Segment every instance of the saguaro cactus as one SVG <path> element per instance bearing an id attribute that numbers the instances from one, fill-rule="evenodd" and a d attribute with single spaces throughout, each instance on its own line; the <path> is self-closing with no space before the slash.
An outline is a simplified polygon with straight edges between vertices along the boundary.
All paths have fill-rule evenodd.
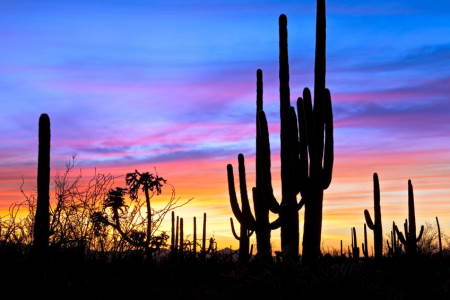
<path id="1" fill-rule="evenodd" d="M 271 230 L 279 227 L 279 222 L 269 222 L 269 211 L 267 207 L 263 202 L 263 197 L 259 196 L 256 188 L 252 188 L 255 216 L 251 213 L 247 192 L 244 156 L 240 153 L 238 157 L 239 171 L 239 176 L 241 199 L 242 204 L 240 209 L 237 198 L 234 182 L 233 166 L 229 164 L 227 167 L 229 193 L 232 210 L 236 218 L 244 229 L 256 232 L 257 244 L 257 255 L 263 259 L 271 259 L 272 253 L 271 254 L 270 234 Z"/>
<path id="2" fill-rule="evenodd" d="M 357 241 L 356 228 L 354 227 L 352 227 L 351 232 L 351 238 L 352 252 L 352 256 L 354 259 L 358 259 L 359 257 L 359 253 L 360 249 L 359 249 Z"/>
<path id="3" fill-rule="evenodd" d="M 175 236 L 176 235 L 175 230 L 175 213 L 173 210 L 171 213 L 171 244 L 170 248 L 172 252 L 173 251 L 176 249 Z"/>
<path id="4" fill-rule="evenodd" d="M 368 209 L 364 210 L 364 213 L 367 226 L 374 232 L 374 242 L 375 258 L 380 258 L 383 254 L 383 247 L 382 224 L 381 217 L 380 196 L 380 192 L 379 179 L 377 173 L 373 173 L 374 197 L 374 216 L 375 218 L 373 222 Z"/>
<path id="5" fill-rule="evenodd" d="M 38 160 L 37 183 L 37 202 L 35 219 L 34 224 L 34 247 L 39 252 L 45 251 L 48 246 L 49 240 L 49 196 L 50 174 L 50 145 L 51 141 L 50 122 L 49 116 L 46 114 L 42 114 L 39 119 L 39 141 Z"/>
<path id="6" fill-rule="evenodd" d="M 256 230 L 258 253 L 270 253 L 270 230 L 281 225 L 281 245 L 283 256 L 289 260 L 298 258 L 299 250 L 299 226 L 298 211 L 306 204 L 303 246 L 304 261 L 317 258 L 320 254 L 323 196 L 323 192 L 331 182 L 333 162 L 333 119 L 330 93 L 325 87 L 325 0 L 319 0 L 317 12 L 316 56 L 315 71 L 314 106 L 308 89 L 304 90 L 303 97 L 297 100 L 297 115 L 290 102 L 287 20 L 285 14 L 279 17 L 279 68 L 280 96 L 281 184 L 282 190 L 280 203 L 275 199 L 271 181 L 270 143 L 267 122 L 263 107 L 262 70 L 257 70 L 257 124 L 256 147 L 256 187 L 253 191 L 254 197 L 255 217 L 248 213 L 248 197 L 242 193 L 244 186 L 241 181 L 242 211 L 239 207 L 235 195 L 231 164 L 227 166 L 230 197 L 233 211 L 238 221 L 252 231 L 254 225 Z M 268 209 L 280 217 L 276 222 L 268 223 Z M 240 179 L 243 165 L 243 155 L 240 155 Z M 301 200 L 297 202 L 297 196 L 300 192 Z"/>
<path id="7" fill-rule="evenodd" d="M 180 218 L 180 223 L 179 236 L 180 234 L 179 243 L 179 249 L 182 254 L 184 250 L 184 225 L 183 218 Z"/>
<path id="8" fill-rule="evenodd" d="M 309 172 L 304 173 L 309 175 L 300 187 L 303 197 L 306 198 L 303 243 L 303 258 L 305 262 L 316 260 L 320 253 L 322 221 L 323 199 L 324 190 L 331 184 L 334 155 L 333 118 L 330 92 L 326 88 L 326 15 L 325 0 L 317 0 L 316 36 L 315 65 L 314 94 L 314 105 L 312 108 L 312 102 L 309 90 L 305 89 L 303 95 L 303 99 L 298 99 L 297 104 L 299 114 L 299 118 L 304 124 L 304 129 L 300 129 L 300 133 L 303 133 L 306 142 L 302 142 L 300 137 L 300 145 L 304 149 L 299 151 L 309 154 Z M 308 160 L 304 159 L 302 164 L 308 167 Z"/>
<path id="9" fill-rule="evenodd" d="M 203 222 L 202 239 L 202 250 L 201 250 L 203 255 L 207 254 L 206 253 L 206 229 L 207 215 L 205 212 L 203 215 Z"/>
<path id="10" fill-rule="evenodd" d="M 194 257 L 197 253 L 197 232 L 196 217 L 193 217 L 193 251 Z"/>
<path id="11" fill-rule="evenodd" d="M 412 255 L 417 254 L 417 242 L 421 240 L 424 229 L 424 227 L 422 224 L 419 235 L 417 237 L 416 230 L 415 210 L 414 201 L 413 187 L 411 181 L 412 180 L 408 180 L 408 219 L 405 220 L 404 227 L 404 234 L 400 232 L 397 226 L 394 226 L 394 230 L 396 231 L 398 238 L 405 248 L 407 254 Z"/>
<path id="12" fill-rule="evenodd" d="M 245 225 L 241 224 L 240 229 L 240 234 L 238 235 L 234 227 L 234 223 L 232 218 L 230 218 L 230 221 L 232 232 L 234 236 L 239 242 L 239 261 L 242 262 L 246 262 L 249 260 L 251 253 L 249 249 L 250 242 L 250 238 L 254 231 L 251 231 L 246 228 Z"/>

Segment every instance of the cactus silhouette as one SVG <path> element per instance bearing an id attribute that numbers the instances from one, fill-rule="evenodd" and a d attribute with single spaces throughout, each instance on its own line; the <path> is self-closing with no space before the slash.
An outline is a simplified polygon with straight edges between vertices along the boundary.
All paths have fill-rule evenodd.
<path id="1" fill-rule="evenodd" d="M 195 257 L 197 253 L 197 226 L 196 217 L 193 217 L 193 253 Z"/>
<path id="2" fill-rule="evenodd" d="M 329 185 L 331 181 L 334 156 L 333 151 L 333 121 L 330 92 L 325 87 L 325 1 L 318 0 L 317 24 L 314 107 L 309 90 L 305 89 L 303 95 L 297 102 L 297 114 L 290 101 L 287 18 L 284 14 L 279 16 L 279 76 L 280 112 L 281 202 L 274 197 L 271 179 L 271 160 L 269 134 L 266 116 L 263 107 L 263 94 L 262 71 L 257 70 L 257 81 L 256 186 L 253 190 L 255 217 L 251 213 L 246 189 L 244 155 L 239 155 L 239 169 L 242 209 L 238 205 L 234 184 L 232 165 L 227 166 L 229 192 L 233 212 L 239 222 L 249 230 L 256 230 L 258 254 L 271 253 L 270 240 L 270 231 L 281 226 L 281 247 L 284 258 L 291 260 L 299 259 L 299 222 L 298 211 L 306 204 L 304 231 L 303 250 L 305 259 L 316 259 L 320 254 L 323 192 Z M 280 217 L 274 222 L 270 223 L 268 219 L 269 210 Z M 297 194 L 301 194 L 301 200 L 297 201 Z"/>
<path id="3" fill-rule="evenodd" d="M 392 229 L 390 233 L 391 242 L 390 244 L 388 239 L 387 242 L 387 243 L 389 254 L 389 255 L 394 256 L 400 253 L 401 251 L 401 247 L 399 244 L 397 234 L 395 230 L 396 225 L 394 221 L 392 224 Z"/>
<path id="4" fill-rule="evenodd" d="M 175 226 L 175 213 L 173 210 L 171 213 L 171 241 L 170 250 L 173 251 L 176 249 L 176 245 L 175 241 L 176 237 Z"/>
<path id="5" fill-rule="evenodd" d="M 249 249 L 250 245 L 250 238 L 254 231 L 249 230 L 244 226 L 246 225 L 241 224 L 240 229 L 240 234 L 238 235 L 235 230 L 234 223 L 232 218 L 230 218 L 230 221 L 232 232 L 234 236 L 239 242 L 239 261 L 243 262 L 247 262 L 249 259 L 251 255 L 251 253 Z"/>
<path id="6" fill-rule="evenodd" d="M 51 142 L 50 121 L 48 114 L 42 114 L 39 119 L 39 135 L 38 158 L 37 185 L 37 201 L 35 218 L 34 223 L 34 246 L 37 252 L 42 254 L 48 246 L 49 242 L 49 221 L 50 217 L 49 212 L 49 196 L 50 174 L 50 146 Z"/>
<path id="7" fill-rule="evenodd" d="M 365 258 L 367 258 L 369 257 L 368 246 L 367 231 L 366 224 L 364 224 L 364 242 L 362 244 L 362 251 L 364 255 Z"/>
<path id="8" fill-rule="evenodd" d="M 368 209 L 364 210 L 364 214 L 367 226 L 373 231 L 374 235 L 374 242 L 375 258 L 380 258 L 383 254 L 383 247 L 382 224 L 381 218 L 380 195 L 380 188 L 378 174 L 374 172 L 373 176 L 374 194 L 374 220 L 373 222 Z"/>
<path id="9" fill-rule="evenodd" d="M 179 240 L 179 226 L 180 220 L 178 215 L 176 218 L 175 238 L 175 250 L 178 250 Z"/>
<path id="10" fill-rule="evenodd" d="M 442 239 L 440 225 L 438 217 L 437 216 L 435 217 L 437 226 L 438 234 L 438 242 L 439 250 L 439 254 L 442 255 Z"/>
<path id="11" fill-rule="evenodd" d="M 399 240 L 404 246 L 407 254 L 412 255 L 417 254 L 417 243 L 422 238 L 424 227 L 422 224 L 419 235 L 417 237 L 416 226 L 415 213 L 414 198 L 413 187 L 411 181 L 412 180 L 408 180 L 408 219 L 405 220 L 404 227 L 404 234 L 399 231 L 398 227 L 394 224 L 394 229 L 397 234 Z"/>
<path id="12" fill-rule="evenodd" d="M 269 221 L 269 210 L 267 206 L 264 202 L 264 198 L 258 194 L 257 188 L 252 189 L 255 216 L 251 213 L 247 191 L 244 156 L 240 153 L 238 156 L 240 191 L 242 204 L 240 209 L 237 198 L 234 181 L 233 167 L 230 163 L 227 167 L 229 193 L 232 210 L 236 218 L 241 225 L 241 230 L 255 231 L 257 240 L 257 255 L 263 259 L 267 260 L 271 259 L 272 253 L 270 241 L 271 230 L 279 227 L 279 222 L 276 221 L 271 223 Z"/>
<path id="13" fill-rule="evenodd" d="M 184 251 L 184 225 L 183 218 L 180 218 L 180 222 L 179 237 L 179 250 L 181 253 L 181 255 Z"/>
<path id="14" fill-rule="evenodd" d="M 354 259 L 358 259 L 359 258 L 359 254 L 360 250 L 358 246 L 357 240 L 356 229 L 355 227 L 352 227 L 351 232 L 351 238 L 352 252 L 352 256 Z"/>
<path id="15" fill-rule="evenodd" d="M 203 224 L 202 241 L 202 247 L 201 251 L 203 256 L 207 255 L 206 254 L 206 229 L 207 215 L 205 212 L 203 215 Z"/>
<path id="16" fill-rule="evenodd" d="M 300 153 L 309 154 L 309 165 L 307 158 L 301 159 L 301 164 L 305 170 L 300 177 L 300 192 L 306 200 L 305 205 L 303 247 L 303 261 L 310 262 L 316 260 L 320 254 L 322 222 L 323 200 L 324 191 L 331 184 L 334 158 L 333 117 L 330 91 L 325 88 L 326 64 L 326 15 L 325 0 L 317 0 L 317 7 L 315 64 L 314 93 L 314 106 L 312 106 L 311 94 L 308 89 L 304 89 L 303 98 L 298 98 L 297 105 L 299 116 L 300 124 Z M 306 137 L 302 142 L 302 136 Z"/>

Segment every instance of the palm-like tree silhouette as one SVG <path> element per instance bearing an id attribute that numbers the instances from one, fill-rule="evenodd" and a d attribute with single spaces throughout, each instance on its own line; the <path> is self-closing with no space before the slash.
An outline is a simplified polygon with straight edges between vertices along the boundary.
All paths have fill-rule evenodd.
<path id="1" fill-rule="evenodd" d="M 151 240 L 152 223 L 152 219 L 151 202 L 150 192 L 155 193 L 155 191 L 158 196 L 162 191 L 162 186 L 166 183 L 166 179 L 163 178 L 157 175 L 154 175 L 148 172 L 141 173 L 136 170 L 132 173 L 126 173 L 126 184 L 129 188 L 129 195 L 132 200 L 138 200 L 138 193 L 141 188 L 145 195 L 146 206 L 147 212 L 147 223 L 146 240 L 149 241 Z"/>

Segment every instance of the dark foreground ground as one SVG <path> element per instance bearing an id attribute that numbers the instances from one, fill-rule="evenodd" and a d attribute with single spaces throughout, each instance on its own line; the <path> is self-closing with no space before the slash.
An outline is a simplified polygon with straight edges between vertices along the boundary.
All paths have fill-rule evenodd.
<path id="1" fill-rule="evenodd" d="M 139 299 L 237 299 L 244 297 L 248 299 L 376 299 L 450 299 L 450 257 L 420 256 L 413 260 L 404 257 L 388 258 L 378 261 L 361 259 L 357 261 L 347 258 L 325 256 L 319 262 L 316 268 L 308 268 L 298 264 L 285 264 L 281 263 L 265 264 L 254 262 L 244 265 L 232 261 L 230 255 L 217 255 L 206 261 L 186 257 L 182 258 L 163 259 L 157 263 L 146 261 L 139 255 L 129 255 L 125 258 L 105 259 L 85 256 L 75 250 L 52 251 L 47 263 L 43 265 L 22 252 L 3 246 L 0 252 L 0 290 L 3 296 L 11 293 L 22 296 L 39 296 L 44 295 L 63 299 L 75 297 L 106 299 L 110 298 Z"/>

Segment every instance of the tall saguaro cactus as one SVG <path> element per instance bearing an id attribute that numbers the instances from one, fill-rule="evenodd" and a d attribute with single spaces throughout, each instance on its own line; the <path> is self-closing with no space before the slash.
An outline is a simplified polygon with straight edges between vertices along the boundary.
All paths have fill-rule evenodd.
<path id="1" fill-rule="evenodd" d="M 34 226 L 34 246 L 37 251 L 42 253 L 48 247 L 49 239 L 49 197 L 50 175 L 50 146 L 51 142 L 50 121 L 48 114 L 42 114 L 39 119 L 39 134 L 37 184 L 37 202 Z"/>
<path id="2" fill-rule="evenodd" d="M 383 247 L 382 224 L 381 217 L 380 196 L 380 192 L 379 179 L 377 173 L 373 173 L 374 197 L 374 220 L 373 222 L 368 209 L 364 210 L 364 213 L 367 226 L 374 232 L 374 242 L 375 258 L 381 258 L 383 254 Z"/>
<path id="3" fill-rule="evenodd" d="M 413 187 L 411 181 L 412 180 L 408 180 L 408 219 L 405 220 L 404 227 L 404 234 L 400 232 L 397 226 L 395 224 L 394 228 L 400 241 L 404 246 L 407 254 L 412 255 L 417 254 L 417 242 L 419 242 L 422 237 L 424 231 L 424 227 L 422 224 L 419 235 L 417 236 L 416 228 L 415 211 L 414 198 Z"/>
<path id="4" fill-rule="evenodd" d="M 334 157 L 333 116 L 330 91 L 326 88 L 326 13 L 325 0 L 317 0 L 316 32 L 315 68 L 314 89 L 314 105 L 312 106 L 311 94 L 308 89 L 304 89 L 303 98 L 298 99 L 297 104 L 299 115 L 299 119 L 302 120 L 304 129 L 300 129 L 300 133 L 303 133 L 305 142 L 302 142 L 300 137 L 300 145 L 304 148 L 300 152 L 308 153 L 309 161 L 305 158 L 302 164 L 307 167 L 305 172 L 307 179 L 303 181 L 300 191 L 306 200 L 305 205 L 305 213 L 303 243 L 303 258 L 305 262 L 310 262 L 316 260 L 320 254 L 322 222 L 323 200 L 324 190 L 328 188 L 331 182 Z"/>

